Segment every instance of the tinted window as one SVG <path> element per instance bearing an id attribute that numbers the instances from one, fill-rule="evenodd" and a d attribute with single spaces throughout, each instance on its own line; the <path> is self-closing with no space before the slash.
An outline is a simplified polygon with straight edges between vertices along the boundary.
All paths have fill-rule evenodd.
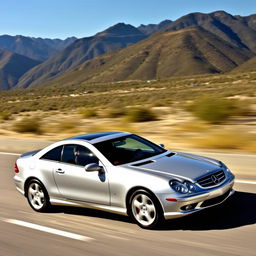
<path id="1" fill-rule="evenodd" d="M 75 149 L 76 145 L 64 145 L 64 147 L 61 161 L 66 163 L 75 164 Z"/>
<path id="2" fill-rule="evenodd" d="M 65 145 L 64 148 L 62 156 L 62 162 L 73 164 L 81 166 L 84 166 L 90 163 L 97 163 L 98 165 L 99 161 L 98 158 L 94 156 L 94 155 L 90 150 L 83 146 L 79 145 Z"/>
<path id="3" fill-rule="evenodd" d="M 40 159 L 44 159 L 56 161 L 60 161 L 61 158 L 62 146 L 58 146 L 60 147 L 57 147 L 49 151 L 40 158 Z"/>
<path id="4" fill-rule="evenodd" d="M 118 165 L 136 161 L 144 159 L 166 152 L 166 150 L 155 144 L 147 140 L 136 135 L 130 135 L 122 137 L 111 140 L 95 143 L 94 146 L 114 165 Z"/>

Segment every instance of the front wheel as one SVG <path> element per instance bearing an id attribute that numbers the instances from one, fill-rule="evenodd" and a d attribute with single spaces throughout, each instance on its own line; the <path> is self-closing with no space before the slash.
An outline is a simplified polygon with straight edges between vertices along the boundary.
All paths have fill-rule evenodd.
<path id="1" fill-rule="evenodd" d="M 47 192 L 43 185 L 37 180 L 31 180 L 28 185 L 26 193 L 28 202 L 32 208 L 33 209 L 36 211 L 41 212 L 46 212 L 47 210 L 50 206 L 49 197 Z"/>
<path id="2" fill-rule="evenodd" d="M 159 204 L 152 194 L 144 190 L 139 190 L 135 192 L 134 192 L 130 198 L 129 205 L 129 212 L 134 221 L 141 227 L 147 229 L 151 229 L 157 226 L 160 222 L 162 218 L 162 210 Z"/>

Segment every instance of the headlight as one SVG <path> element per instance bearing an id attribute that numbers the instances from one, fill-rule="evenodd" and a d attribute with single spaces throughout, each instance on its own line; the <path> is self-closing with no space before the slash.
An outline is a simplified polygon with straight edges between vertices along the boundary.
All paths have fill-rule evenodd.
<path id="1" fill-rule="evenodd" d="M 179 193 L 186 194 L 190 193 L 195 192 L 196 188 L 194 184 L 188 181 L 181 182 L 177 180 L 171 180 L 170 183 L 171 188 L 175 191 Z"/>
<path id="2" fill-rule="evenodd" d="M 230 173 L 231 173 L 230 169 L 222 162 L 220 160 L 221 167 L 225 169 L 223 170 L 225 170 Z"/>

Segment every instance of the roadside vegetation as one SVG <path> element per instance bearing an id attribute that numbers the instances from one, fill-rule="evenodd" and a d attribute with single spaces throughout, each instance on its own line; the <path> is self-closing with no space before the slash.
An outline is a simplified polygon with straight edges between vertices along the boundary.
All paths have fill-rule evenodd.
<path id="1" fill-rule="evenodd" d="M 187 110 L 192 112 L 196 117 L 204 121 L 214 124 L 223 123 L 229 119 L 233 116 L 244 116 L 248 115 L 249 116 L 252 112 L 251 107 L 248 102 L 244 103 L 243 101 L 234 99 L 229 99 L 217 96 L 211 96 L 205 95 L 194 100 L 193 103 L 187 105 Z"/>
<path id="2" fill-rule="evenodd" d="M 30 133 L 42 136 L 68 136 L 73 134 L 107 130 L 125 130 L 135 132 L 149 136 L 154 135 L 162 138 L 160 142 L 166 142 L 172 147 L 177 143 L 178 147 L 187 145 L 188 147 L 211 148 L 242 150 L 256 152 L 255 134 L 256 116 L 256 73 L 248 73 L 200 76 L 177 78 L 158 81 L 136 81 L 101 84 L 83 84 L 76 86 L 29 89 L 12 91 L 0 91 L 0 134 L 5 134 L 8 130 L 20 133 Z"/>
<path id="3" fill-rule="evenodd" d="M 156 114 L 150 109 L 145 107 L 135 107 L 137 108 L 132 108 L 128 110 L 126 115 L 128 120 L 128 121 L 133 122 L 142 122 L 153 121 L 157 120 Z"/>
<path id="4" fill-rule="evenodd" d="M 93 83 L 62 87 L 58 86 L 42 88 L 8 91 L 1 91 L 0 96 L 1 100 L 0 105 L 0 112 L 14 114 L 31 111 L 42 110 L 40 111 L 71 110 L 79 108 L 92 109 L 98 109 L 102 108 L 107 109 L 123 109 L 129 106 L 144 106 L 150 104 L 154 106 L 169 106 L 174 103 L 182 104 L 187 101 L 194 100 L 203 95 L 208 95 L 224 98 L 239 96 L 251 98 L 255 98 L 255 89 L 256 73 L 250 73 L 229 74 L 217 75 L 211 75 L 187 77 L 156 81 L 138 81 L 107 83 Z"/>
<path id="5" fill-rule="evenodd" d="M 40 120 L 38 118 L 30 117 L 24 117 L 26 118 L 22 118 L 22 119 L 15 122 L 14 123 L 13 127 L 14 131 L 21 133 L 29 133 L 42 134 L 42 128 Z"/>

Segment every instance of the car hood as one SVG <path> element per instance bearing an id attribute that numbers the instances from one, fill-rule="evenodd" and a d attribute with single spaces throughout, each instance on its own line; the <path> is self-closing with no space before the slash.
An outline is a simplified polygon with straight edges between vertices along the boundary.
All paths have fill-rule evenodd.
<path id="1" fill-rule="evenodd" d="M 132 165 L 136 170 L 142 170 L 156 174 L 162 174 L 170 176 L 174 176 L 186 179 L 193 181 L 197 180 L 200 177 L 211 173 L 219 169 L 220 169 L 221 165 L 219 161 L 205 157 L 182 153 L 177 153 L 173 154 L 168 154 L 164 156 L 154 159 L 148 161 L 144 160 Z"/>

